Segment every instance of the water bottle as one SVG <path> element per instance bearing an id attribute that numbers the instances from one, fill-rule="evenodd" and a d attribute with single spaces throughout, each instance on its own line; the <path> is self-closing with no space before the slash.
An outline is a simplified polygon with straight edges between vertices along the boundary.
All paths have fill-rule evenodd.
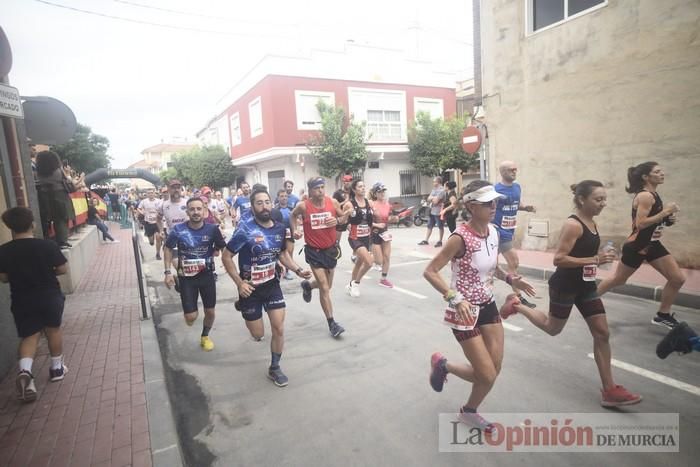
<path id="1" fill-rule="evenodd" d="M 606 254 L 611 252 L 614 253 L 615 251 L 614 242 L 612 241 L 607 241 L 606 245 L 603 247 L 602 252 Z M 612 268 L 612 263 L 606 263 L 599 265 L 600 270 L 601 269 L 608 270 Z"/>

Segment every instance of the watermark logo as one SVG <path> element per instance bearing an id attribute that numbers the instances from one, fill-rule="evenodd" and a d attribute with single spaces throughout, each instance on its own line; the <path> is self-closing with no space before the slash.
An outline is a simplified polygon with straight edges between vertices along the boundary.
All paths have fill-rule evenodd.
<path id="1" fill-rule="evenodd" d="M 679 415 L 674 413 L 495 413 L 481 415 L 492 424 L 488 432 L 461 422 L 457 414 L 439 414 L 439 452 L 679 452 Z"/>

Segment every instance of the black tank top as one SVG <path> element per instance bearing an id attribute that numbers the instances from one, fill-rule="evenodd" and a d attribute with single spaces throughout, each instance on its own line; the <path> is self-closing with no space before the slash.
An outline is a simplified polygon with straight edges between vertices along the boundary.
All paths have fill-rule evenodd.
<path id="1" fill-rule="evenodd" d="M 658 228 L 663 224 L 663 221 L 658 223 L 653 224 L 641 229 L 637 228 L 636 221 L 637 209 L 633 200 L 632 211 L 632 223 L 633 231 L 625 243 L 630 244 L 635 251 L 640 251 L 644 249 L 649 245 L 656 230 Z M 659 195 L 654 192 L 650 192 L 654 197 L 654 203 L 647 217 L 651 217 L 659 213 L 663 210 L 663 203 Z M 641 193 L 647 190 L 643 190 L 635 195 L 635 199 Z"/>
<path id="2" fill-rule="evenodd" d="M 567 268 L 557 267 L 554 273 L 549 280 L 550 286 L 560 289 L 571 290 L 579 290 L 584 286 L 596 288 L 596 281 L 584 281 L 583 276 L 583 267 L 571 268 Z M 568 255 L 577 258 L 581 258 L 592 257 L 597 255 L 600 244 L 600 238 L 596 228 L 596 233 L 592 232 L 575 214 L 568 217 L 574 219 L 582 225 L 583 233 L 576 241 Z"/>
<path id="3" fill-rule="evenodd" d="M 371 227 L 373 218 L 373 212 L 367 199 L 364 199 L 365 203 L 365 207 L 360 207 L 357 202 L 354 196 L 350 199 L 350 201 L 353 207 L 353 211 L 348 219 L 348 223 L 352 225 L 366 224 Z"/>

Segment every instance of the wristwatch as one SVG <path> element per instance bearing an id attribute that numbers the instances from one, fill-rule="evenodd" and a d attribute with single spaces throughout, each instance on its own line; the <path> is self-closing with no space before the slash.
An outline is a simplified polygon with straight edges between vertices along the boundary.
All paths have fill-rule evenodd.
<path id="1" fill-rule="evenodd" d="M 164 274 L 167 275 L 172 274 L 171 270 L 170 269 L 166 269 L 165 271 L 164 269 Z"/>
<path id="2" fill-rule="evenodd" d="M 301 274 L 302 271 L 303 273 L 303 269 L 304 268 L 300 267 L 296 269 L 295 272 L 297 275 Z"/>

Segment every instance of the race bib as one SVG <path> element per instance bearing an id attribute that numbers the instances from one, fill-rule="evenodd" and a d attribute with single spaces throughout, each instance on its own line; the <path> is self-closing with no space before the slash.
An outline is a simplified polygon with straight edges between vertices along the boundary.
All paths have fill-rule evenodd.
<path id="1" fill-rule="evenodd" d="M 655 229 L 652 235 L 651 241 L 658 241 L 661 239 L 663 231 L 664 226 L 662 225 L 658 225 Z"/>
<path id="2" fill-rule="evenodd" d="M 387 242 L 392 240 L 392 235 L 390 232 L 386 231 L 383 232 L 379 234 L 381 235 L 379 235 L 382 240 Z"/>
<path id="3" fill-rule="evenodd" d="M 368 224 L 361 224 L 357 225 L 356 233 L 357 237 L 366 237 L 370 235 L 370 228 Z"/>
<path id="4" fill-rule="evenodd" d="M 582 277 L 583 281 L 589 282 L 593 282 L 596 280 L 597 270 L 597 265 L 592 264 L 594 265 L 587 265 L 583 266 L 583 270 Z"/>
<path id="5" fill-rule="evenodd" d="M 262 265 L 253 264 L 251 268 L 251 281 L 254 285 L 258 285 L 267 282 L 275 277 L 275 263 L 273 263 Z"/>
<path id="6" fill-rule="evenodd" d="M 457 314 L 457 313 L 453 308 L 449 307 L 445 310 L 444 319 L 443 323 L 456 330 L 464 331 L 473 330 L 477 322 L 480 311 L 480 307 L 475 305 L 471 305 L 469 311 L 469 317 L 468 321 L 462 321 Z"/>
<path id="7" fill-rule="evenodd" d="M 184 277 L 191 277 L 196 275 L 200 273 L 206 269 L 206 259 L 182 259 L 182 269 Z"/>
<path id="8" fill-rule="evenodd" d="M 147 213 L 145 217 L 145 221 L 150 224 L 156 223 L 157 219 L 157 214 L 155 213 Z"/>
<path id="9" fill-rule="evenodd" d="M 516 225 L 516 216 L 505 216 L 505 214 L 502 218 L 501 223 L 501 227 L 504 229 L 515 229 Z"/>
<path id="10" fill-rule="evenodd" d="M 327 219 L 331 218 L 331 213 L 326 211 L 319 213 L 314 213 L 310 214 L 310 225 L 312 230 L 323 229 L 327 228 L 326 223 Z"/>

